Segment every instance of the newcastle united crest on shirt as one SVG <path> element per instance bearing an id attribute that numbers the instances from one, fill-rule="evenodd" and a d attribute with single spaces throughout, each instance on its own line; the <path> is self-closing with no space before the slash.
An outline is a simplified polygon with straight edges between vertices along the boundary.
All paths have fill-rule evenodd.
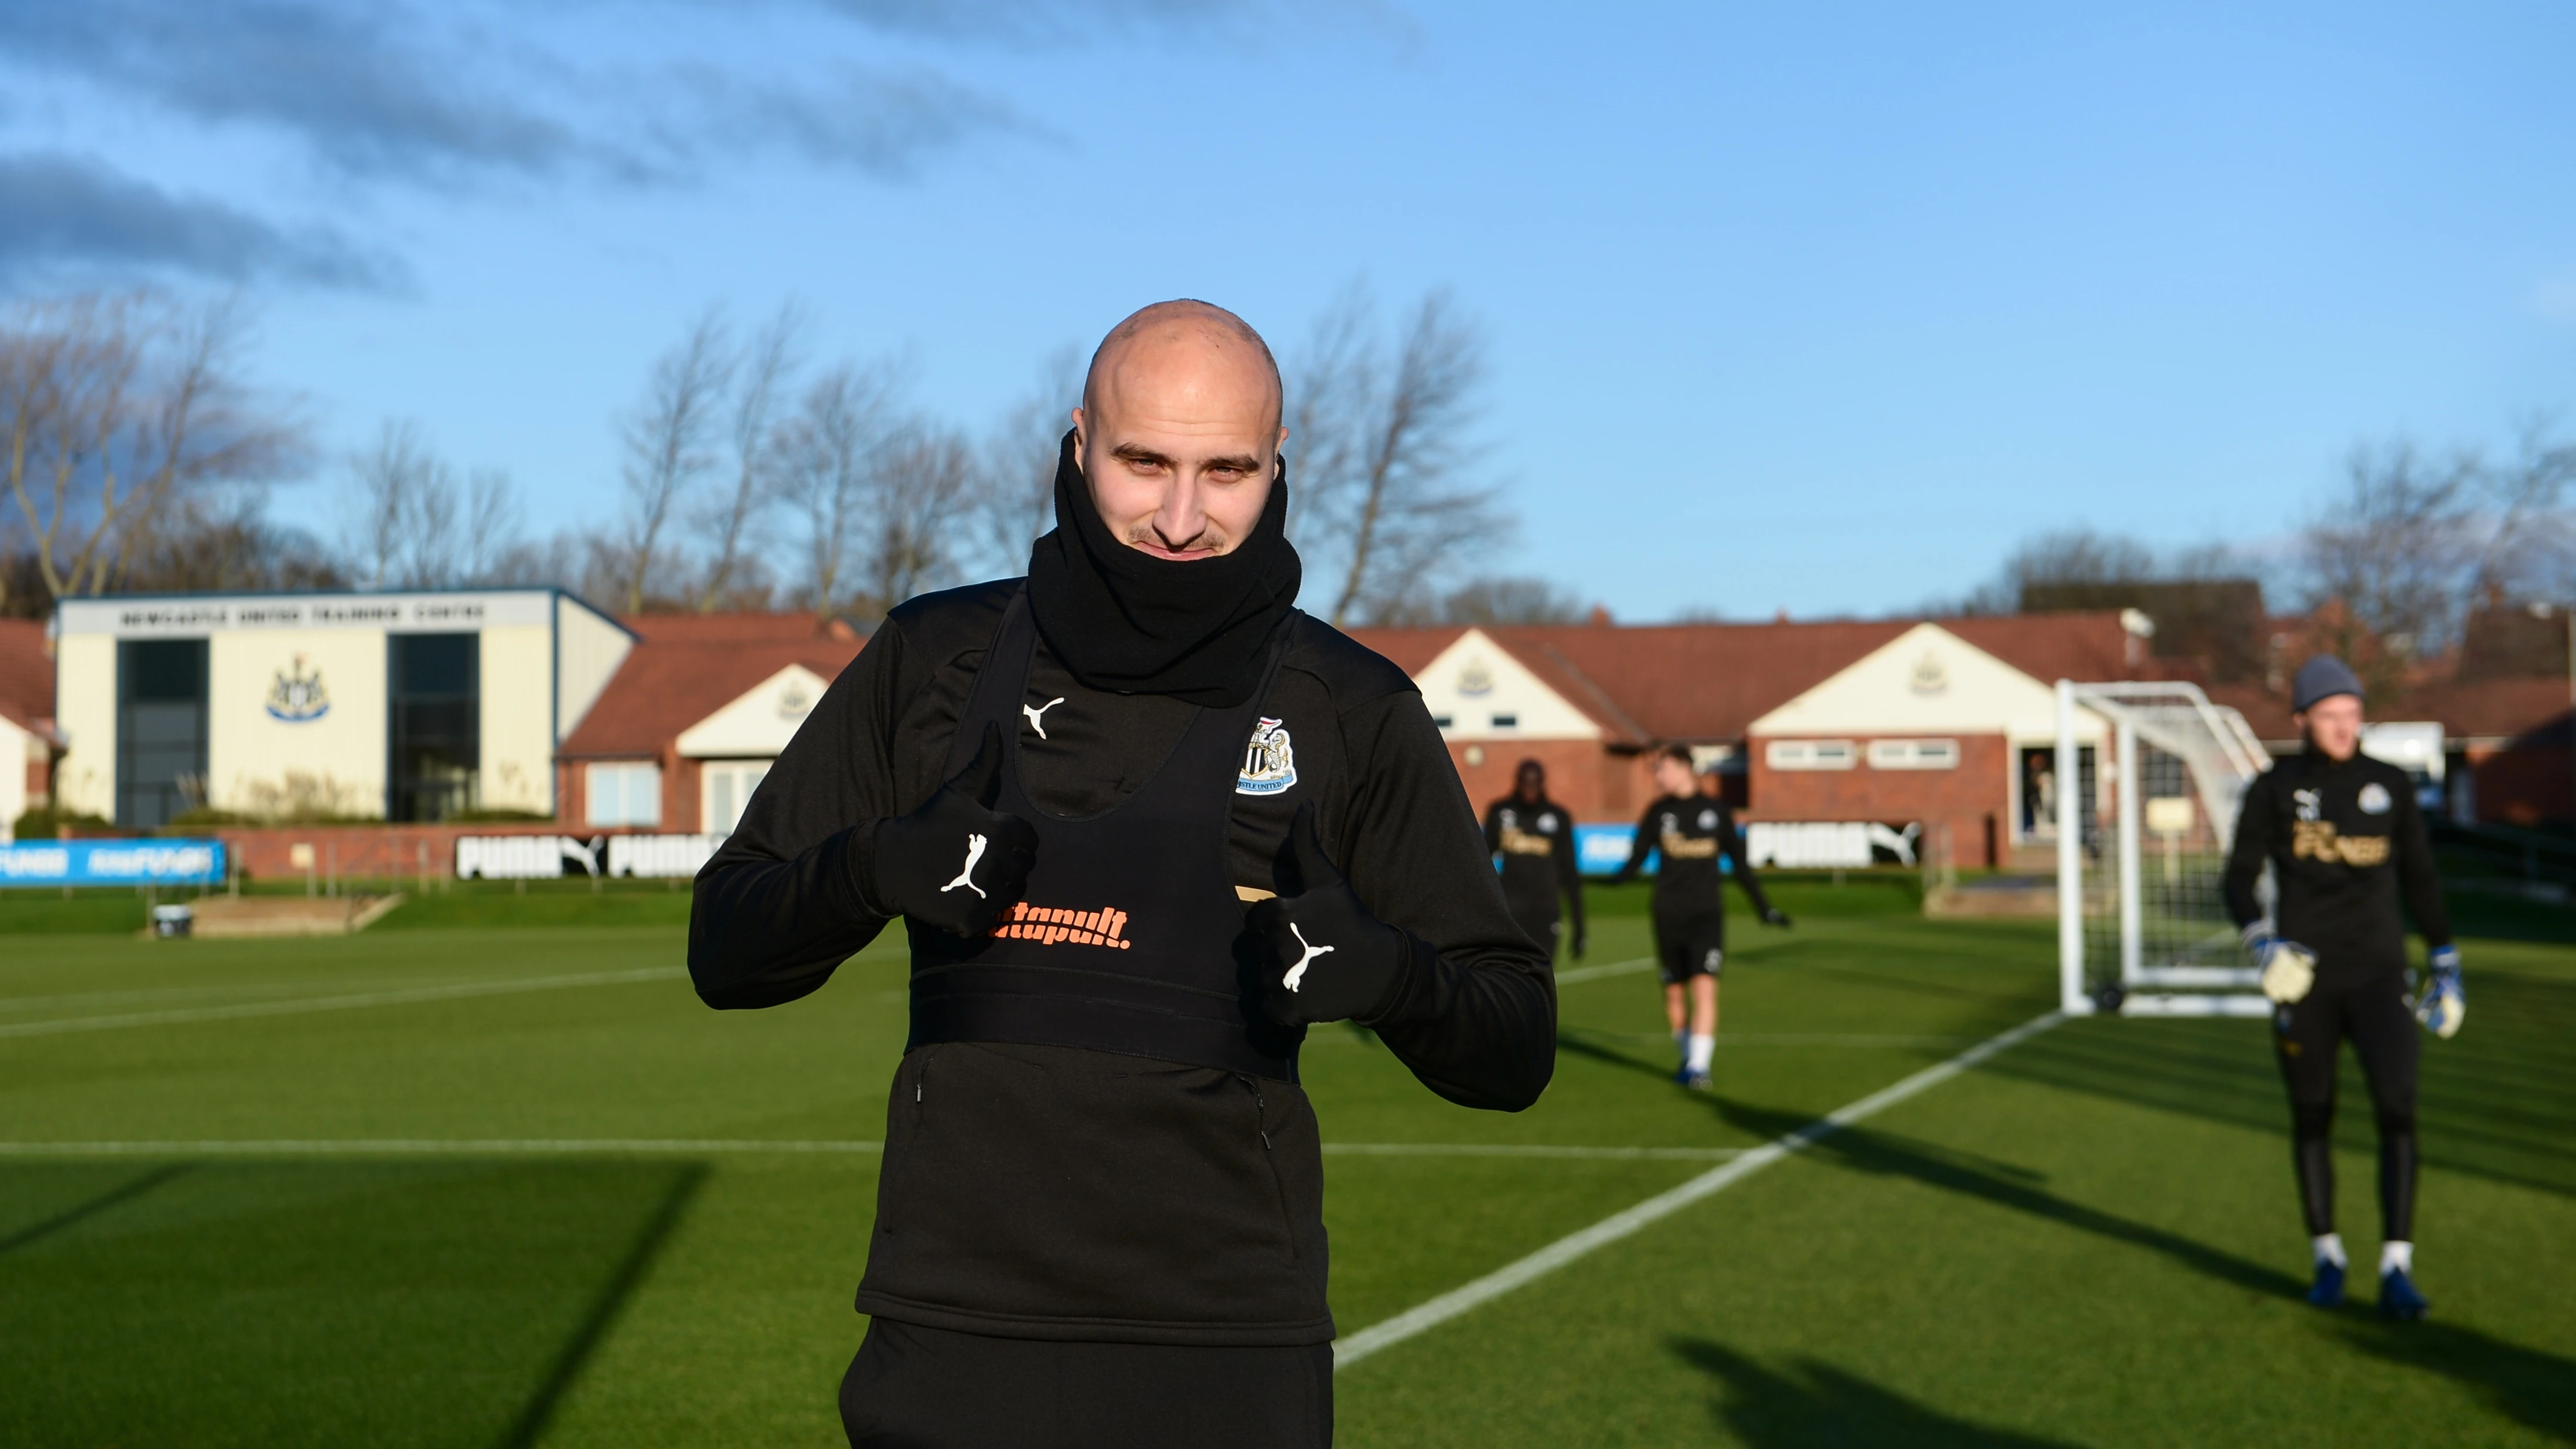
<path id="1" fill-rule="evenodd" d="M 1290 735 L 1280 719 L 1262 717 L 1258 722 L 1247 744 L 1243 765 L 1238 777 L 1237 792 L 1250 795 L 1273 795 L 1289 790 L 1297 781 Z"/>

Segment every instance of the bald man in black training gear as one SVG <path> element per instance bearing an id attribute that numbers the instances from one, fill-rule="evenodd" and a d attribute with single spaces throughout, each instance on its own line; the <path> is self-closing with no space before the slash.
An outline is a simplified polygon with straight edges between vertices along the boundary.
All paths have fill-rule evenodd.
<path id="1" fill-rule="evenodd" d="M 1083 410 L 1114 480 L 1091 478 L 1080 430 L 1065 439 L 1056 484 L 1057 529 L 1036 543 L 1029 576 L 928 595 L 895 608 L 797 733 L 696 885 L 689 962 L 700 995 L 717 1008 L 773 1007 L 812 992 L 902 914 L 911 946 L 910 1037 L 890 1087 L 877 1211 L 857 1306 L 872 1322 L 841 1388 L 842 1418 L 853 1446 L 1251 1446 L 1308 1449 L 1331 1442 L 1332 1357 L 1318 1121 L 1298 1081 L 1306 1022 L 1360 1021 L 1434 1093 L 1467 1107 L 1514 1111 L 1535 1102 L 1553 1070 L 1554 992 L 1547 964 L 1511 920 L 1447 748 L 1403 671 L 1293 606 L 1300 566 L 1284 535 L 1285 472 L 1259 434 L 1203 466 L 1223 475 L 1257 463 L 1268 496 L 1231 494 L 1247 480 L 1191 475 L 1208 508 L 1195 522 L 1178 483 L 1143 521 L 1109 512 L 1195 463 L 1196 440 L 1230 427 L 1151 429 L 1211 393 L 1171 384 L 1130 422 L 1106 401 Z M 1268 352 L 1229 314 L 1163 305 L 1112 333 L 1085 398 L 1139 385 L 1135 350 L 1167 348 L 1186 381 Z M 1229 496 L 1259 503 L 1222 550 L 1206 543 Z M 1264 427 L 1278 419 L 1273 370 Z"/>
<path id="2" fill-rule="evenodd" d="M 1559 900 L 1563 899 L 1572 923 L 1570 955 L 1578 960 L 1585 956 L 1588 942 L 1572 815 L 1546 796 L 1544 766 L 1536 760 L 1525 760 L 1517 767 L 1514 793 L 1492 803 L 1485 817 L 1487 847 L 1498 856 L 1504 896 L 1515 921 L 1553 959 L 1560 929 Z"/>

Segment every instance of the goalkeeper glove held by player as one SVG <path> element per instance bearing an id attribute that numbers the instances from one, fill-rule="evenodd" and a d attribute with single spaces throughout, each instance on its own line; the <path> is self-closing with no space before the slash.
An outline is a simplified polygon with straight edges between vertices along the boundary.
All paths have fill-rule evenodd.
<path id="1" fill-rule="evenodd" d="M 979 749 L 969 764 L 910 815 L 881 819 L 875 832 L 870 896 L 873 904 L 954 935 L 969 938 L 987 934 L 1024 890 L 1037 847 L 1036 829 L 1024 819 L 995 811 L 1005 751 L 998 726 L 988 723 Z"/>
<path id="2" fill-rule="evenodd" d="M 2243 939 L 2261 973 L 2260 984 L 2264 995 L 2276 1003 L 2289 1006 L 2305 998 L 2314 985 L 2316 957 L 2307 947 L 2273 936 L 2260 921 L 2244 928 Z"/>
<path id="3" fill-rule="evenodd" d="M 1324 852 L 1316 829 L 1314 805 L 1302 804 L 1290 828 L 1287 856 L 1301 893 L 1259 902 L 1246 914 L 1266 1013 L 1285 1026 L 1348 1019 L 1365 1021 L 1388 1006 L 1415 946 L 1408 934 L 1375 918 Z"/>
<path id="4" fill-rule="evenodd" d="M 2413 1003 L 2414 1014 L 2421 1024 L 2441 1038 L 2449 1039 L 2458 1032 L 2465 1016 L 2465 1000 L 2460 971 L 2460 954 L 2455 946 L 2446 945 L 2433 950 L 2429 955 L 2430 981 Z"/>

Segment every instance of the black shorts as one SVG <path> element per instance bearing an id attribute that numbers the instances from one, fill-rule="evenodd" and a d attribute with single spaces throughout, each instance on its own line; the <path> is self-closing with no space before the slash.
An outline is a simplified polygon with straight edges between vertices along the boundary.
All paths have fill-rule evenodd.
<path id="1" fill-rule="evenodd" d="M 1333 1354 L 1329 1344 L 1300 1347 L 1212 1347 L 1005 1339 L 874 1319 L 841 1387 L 840 1410 L 853 1449 L 1073 1449 L 1104 1444 L 1133 1449 L 1327 1449 L 1331 1442 Z"/>
<path id="2" fill-rule="evenodd" d="M 1654 922 L 1659 971 L 1664 985 L 1677 985 L 1695 976 L 1721 977 L 1725 950 L 1724 916 L 1705 914 L 1672 920 L 1658 916 Z"/>

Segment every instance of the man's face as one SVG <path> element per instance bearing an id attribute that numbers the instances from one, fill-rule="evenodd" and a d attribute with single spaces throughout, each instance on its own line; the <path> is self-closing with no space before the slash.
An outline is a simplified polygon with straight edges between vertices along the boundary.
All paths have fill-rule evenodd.
<path id="1" fill-rule="evenodd" d="M 1544 774 L 1540 768 L 1533 766 L 1523 766 L 1516 775 L 1516 791 L 1520 799 L 1528 803 L 1535 803 L 1542 798 L 1544 791 Z"/>
<path id="2" fill-rule="evenodd" d="M 2363 702 L 2353 695 L 2336 695 L 2318 701 L 2294 717 L 2312 745 L 2337 763 L 2350 759 L 2357 750 L 2363 722 Z"/>
<path id="3" fill-rule="evenodd" d="M 1155 326 L 1120 342 L 1096 369 L 1084 407 L 1073 411 L 1080 455 L 1098 513 L 1117 539 L 1154 557 L 1183 561 L 1211 558 L 1233 551 L 1250 535 L 1266 507 L 1286 429 L 1278 424 L 1280 401 L 1266 363 L 1249 347 L 1186 319 Z"/>
<path id="4" fill-rule="evenodd" d="M 1697 779 L 1690 766 L 1669 756 L 1660 756 L 1655 767 L 1655 782 L 1666 795 L 1687 796 L 1697 792 Z"/>

